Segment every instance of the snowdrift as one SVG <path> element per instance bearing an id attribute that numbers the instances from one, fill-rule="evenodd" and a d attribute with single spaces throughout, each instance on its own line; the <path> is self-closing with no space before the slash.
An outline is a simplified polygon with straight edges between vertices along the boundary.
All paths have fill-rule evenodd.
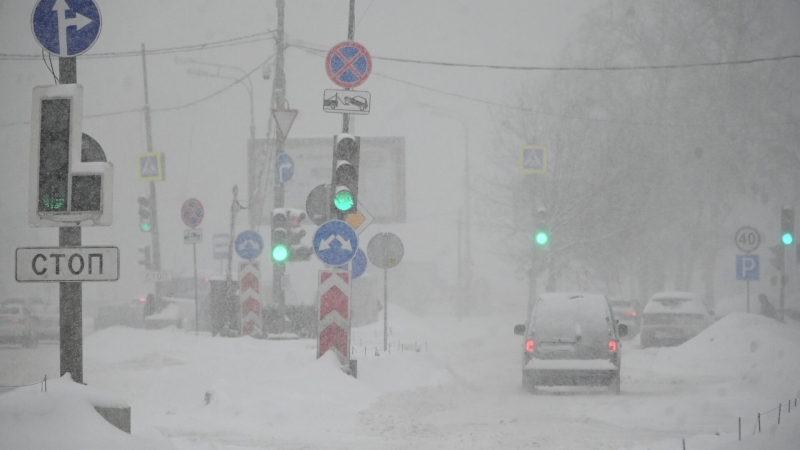
<path id="1" fill-rule="evenodd" d="M 14 449 L 47 450 L 51 449 L 70 450 L 104 450 L 109 449 L 130 450 L 161 449 L 165 450 L 174 448 L 171 443 L 162 437 L 142 437 L 129 435 L 110 424 L 95 411 L 94 406 L 114 407 L 127 405 L 124 401 L 109 393 L 73 382 L 68 374 L 61 378 L 47 382 L 47 392 L 39 384 L 15 390 L 0 396 L 0 449 Z"/>
<path id="2" fill-rule="evenodd" d="M 740 384 L 753 387 L 766 394 L 771 393 L 777 398 L 800 397 L 800 331 L 771 319 L 756 315 L 741 313 L 731 313 L 715 323 L 692 339 L 677 347 L 658 349 L 654 364 L 660 371 L 684 373 L 733 378 Z"/>

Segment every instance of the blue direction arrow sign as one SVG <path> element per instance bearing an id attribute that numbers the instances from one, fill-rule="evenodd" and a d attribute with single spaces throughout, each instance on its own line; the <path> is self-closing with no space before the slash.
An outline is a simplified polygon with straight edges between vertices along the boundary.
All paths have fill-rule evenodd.
<path id="1" fill-rule="evenodd" d="M 294 171 L 294 164 L 293 159 L 289 155 L 285 153 L 281 153 L 277 158 L 275 167 L 276 171 L 276 177 L 280 182 L 284 182 L 289 181 L 293 177 Z"/>
<path id="2" fill-rule="evenodd" d="M 243 259 L 252 261 L 260 255 L 264 246 L 263 240 L 259 234 L 250 230 L 246 230 L 239 234 L 235 240 L 234 247 L 237 254 Z"/>
<path id="3" fill-rule="evenodd" d="M 34 37 L 42 48 L 54 55 L 61 57 L 72 57 L 85 53 L 96 41 L 99 36 L 101 28 L 101 18 L 99 9 L 93 0 L 39 0 L 34 8 L 31 20 Z"/>
<path id="4" fill-rule="evenodd" d="M 313 243 L 314 252 L 321 261 L 326 264 L 336 266 L 344 265 L 353 259 L 358 250 L 358 236 L 350 225 L 342 221 L 335 220 L 326 222 L 319 227 L 314 236 Z"/>

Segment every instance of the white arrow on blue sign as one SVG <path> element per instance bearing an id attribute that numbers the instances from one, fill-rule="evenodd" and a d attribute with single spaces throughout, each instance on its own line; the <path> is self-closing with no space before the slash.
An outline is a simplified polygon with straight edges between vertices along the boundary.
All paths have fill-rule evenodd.
<path id="1" fill-rule="evenodd" d="M 234 247 L 237 254 L 243 259 L 252 261 L 260 255 L 264 246 L 263 240 L 259 234 L 251 230 L 246 230 L 238 235 L 234 243 Z"/>
<path id="2" fill-rule="evenodd" d="M 99 36 L 101 28 L 101 17 L 99 9 L 93 0 L 39 0 L 33 11 L 31 21 L 34 37 L 42 48 L 55 56 L 64 57 L 73 57 L 85 53 L 96 41 Z"/>
<path id="3" fill-rule="evenodd" d="M 358 250 L 358 238 L 356 232 L 350 225 L 343 221 L 333 220 L 322 224 L 315 233 L 313 241 L 313 248 L 316 255 L 323 263 L 334 266 L 338 266 L 346 264 L 354 257 Z"/>
<path id="4" fill-rule="evenodd" d="M 280 182 L 284 182 L 289 181 L 293 177 L 294 171 L 294 164 L 293 160 L 290 155 L 285 153 L 281 153 L 277 158 L 275 167 L 276 171 L 276 177 Z"/>

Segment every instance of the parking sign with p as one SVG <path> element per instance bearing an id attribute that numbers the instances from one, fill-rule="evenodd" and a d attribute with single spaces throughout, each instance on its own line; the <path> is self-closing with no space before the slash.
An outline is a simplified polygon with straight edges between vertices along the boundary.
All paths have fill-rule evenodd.
<path id="1" fill-rule="evenodd" d="M 747 254 L 745 255 L 737 255 L 736 260 L 736 279 L 742 281 L 758 281 L 760 273 L 759 255 L 755 254 Z"/>

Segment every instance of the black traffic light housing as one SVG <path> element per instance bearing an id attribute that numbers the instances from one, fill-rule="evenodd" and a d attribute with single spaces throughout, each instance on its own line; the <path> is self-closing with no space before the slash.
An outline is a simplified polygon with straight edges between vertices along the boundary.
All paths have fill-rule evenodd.
<path id="1" fill-rule="evenodd" d="M 794 220 L 795 218 L 794 209 L 790 207 L 783 207 L 781 214 L 781 240 L 784 245 L 789 245 L 793 243 L 794 229 Z"/>
<path id="2" fill-rule="evenodd" d="M 274 263 L 284 263 L 292 261 L 302 261 L 309 260 L 313 250 L 309 247 L 300 245 L 302 238 L 306 235 L 306 231 L 302 229 L 300 225 L 306 219 L 306 214 L 300 210 L 289 208 L 275 208 L 272 213 L 272 229 L 271 238 L 272 258 Z"/>
<path id="3" fill-rule="evenodd" d="M 145 232 L 149 232 L 152 227 L 151 221 L 152 215 L 150 200 L 146 197 L 139 197 L 138 200 L 139 208 L 138 215 L 139 213 L 140 230 Z"/>
<path id="4" fill-rule="evenodd" d="M 770 259 L 770 263 L 777 269 L 781 272 L 783 272 L 785 268 L 784 258 L 785 252 L 785 247 L 782 243 L 769 248 L 773 255 L 773 259 Z"/>
<path id="5" fill-rule="evenodd" d="M 360 151 L 360 138 L 346 133 L 342 133 L 334 137 L 333 163 L 332 168 L 331 216 L 341 220 L 357 210 L 358 186 Z"/>
<path id="6" fill-rule="evenodd" d="M 146 246 L 138 249 L 142 254 L 142 260 L 139 261 L 139 264 L 143 266 L 147 270 L 152 270 L 152 265 L 151 248 L 150 246 Z"/>

